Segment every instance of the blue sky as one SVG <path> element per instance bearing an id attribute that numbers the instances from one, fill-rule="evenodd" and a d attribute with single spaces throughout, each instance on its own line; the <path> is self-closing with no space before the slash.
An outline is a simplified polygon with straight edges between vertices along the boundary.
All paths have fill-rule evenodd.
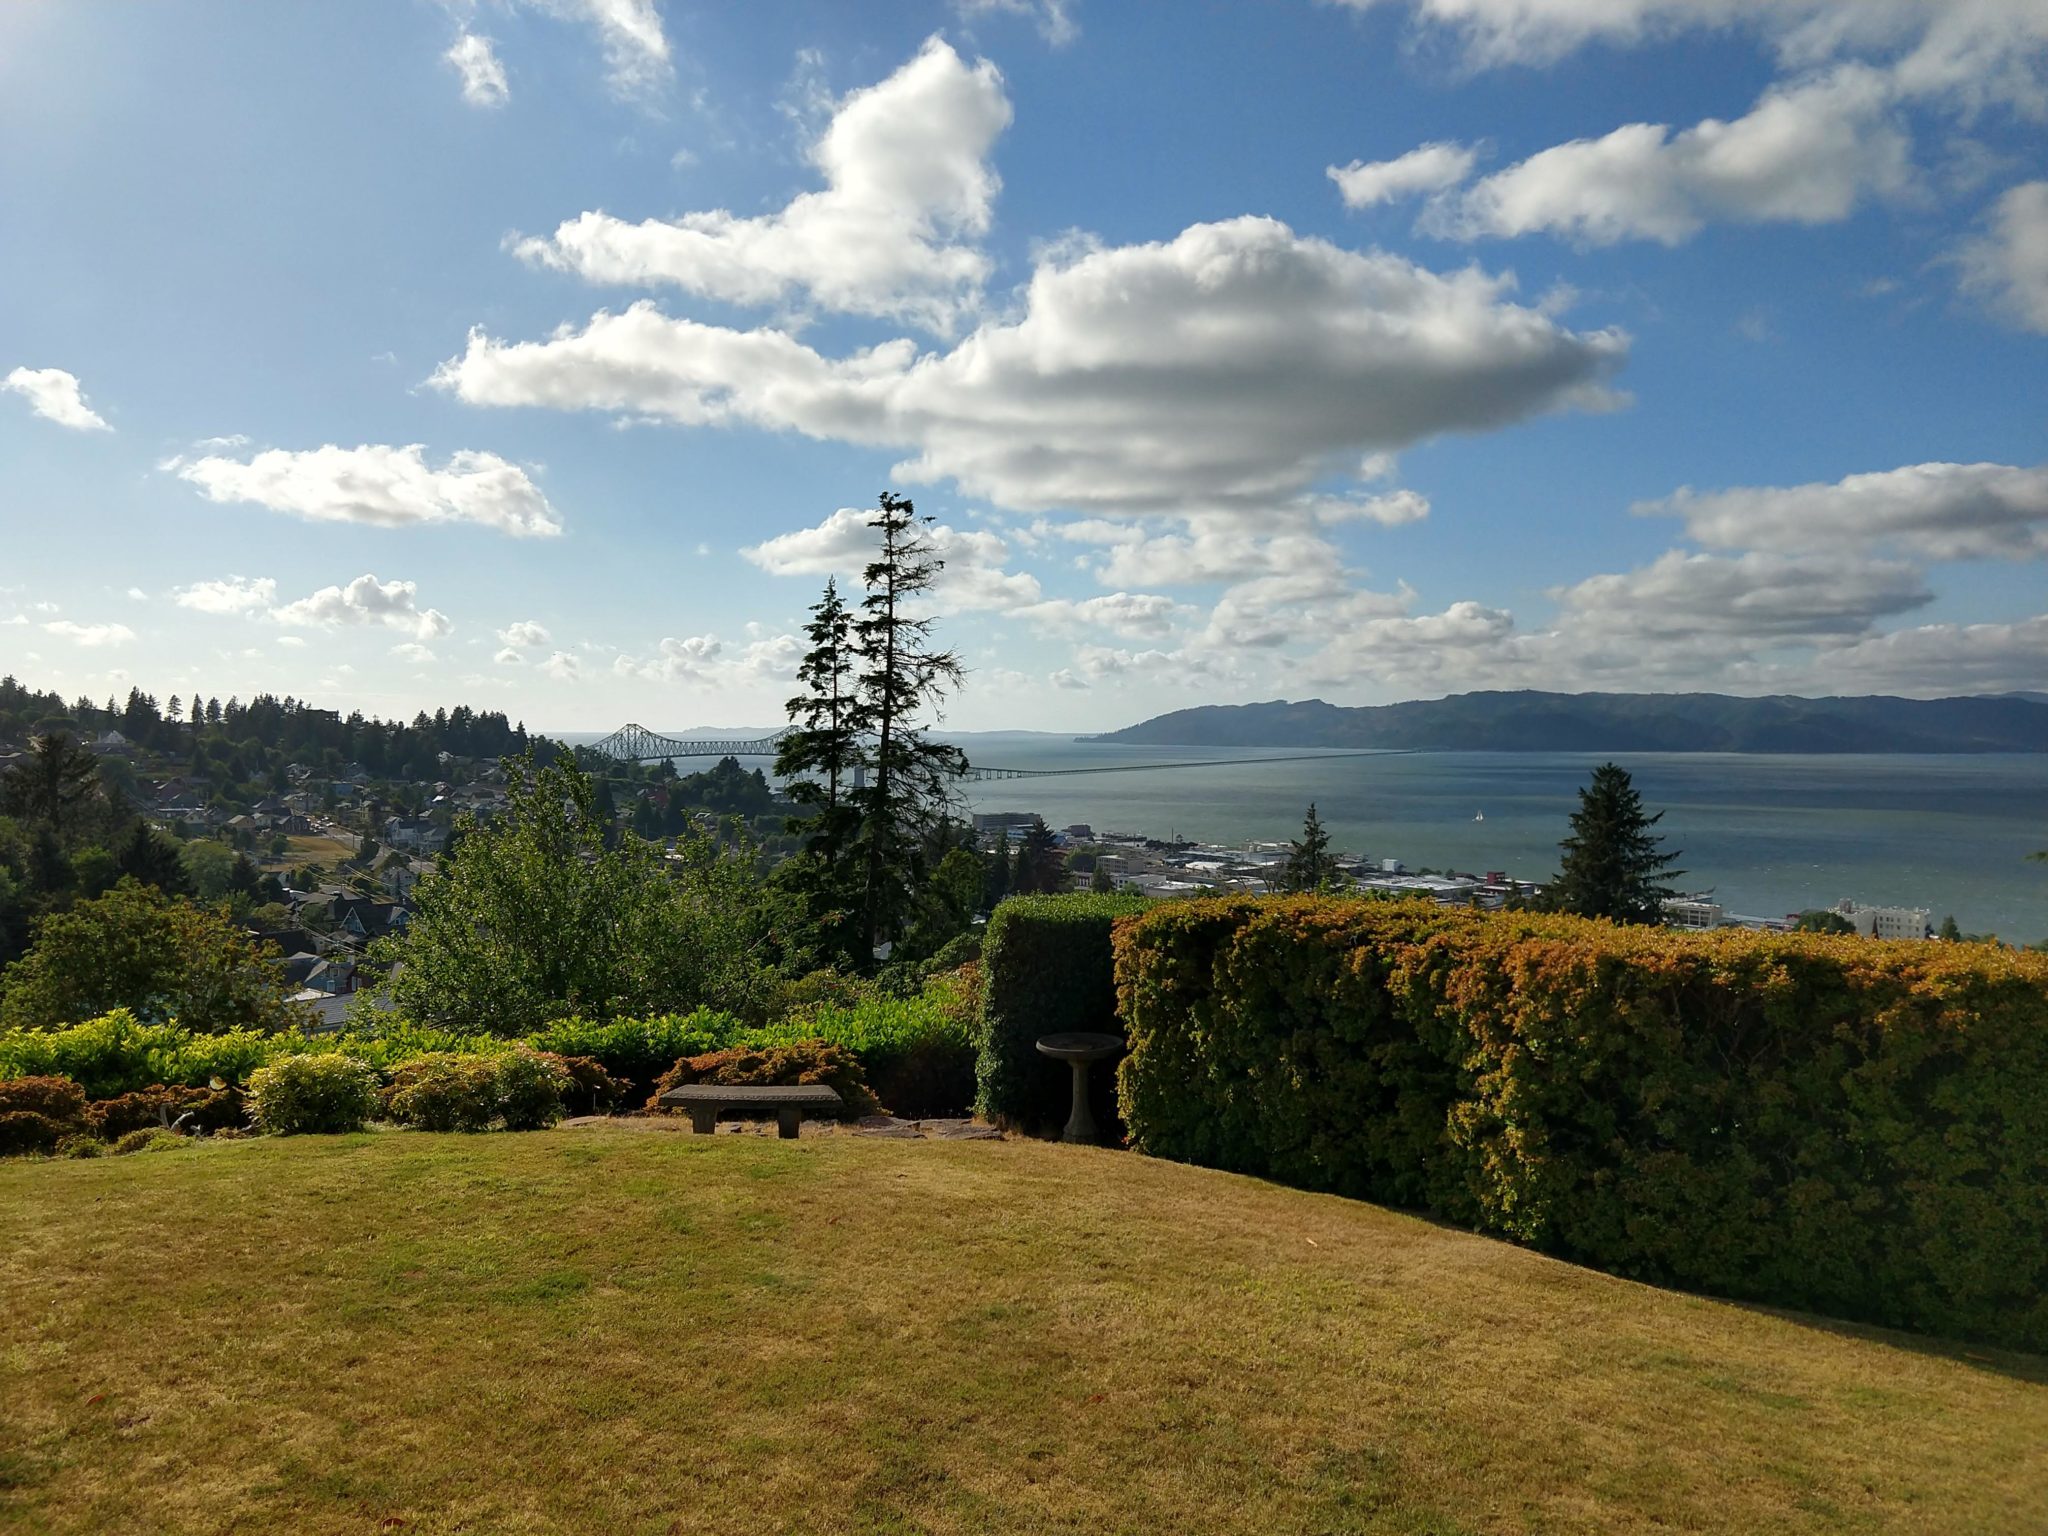
<path id="1" fill-rule="evenodd" d="M 940 520 L 943 634 L 971 669 L 948 718 L 963 728 L 1098 729 L 1195 702 L 1312 696 L 1359 704 L 1489 687 L 1934 694 L 2048 687 L 2048 11 L 2036 0 L 1275 0 L 1255 6 L 1110 5 L 1099 0 L 713 6 L 674 0 L 361 0 L 347 5 L 76 1 L 0 7 L 0 669 L 71 694 L 283 692 L 386 714 L 467 701 L 556 729 L 772 723 L 789 693 L 797 627 L 825 577 L 864 558 L 861 509 L 892 488 Z"/>

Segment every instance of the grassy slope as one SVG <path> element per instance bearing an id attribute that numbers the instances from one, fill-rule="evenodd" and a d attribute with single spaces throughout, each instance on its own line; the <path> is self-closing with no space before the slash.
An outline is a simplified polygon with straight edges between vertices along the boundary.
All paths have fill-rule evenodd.
<path id="1" fill-rule="evenodd" d="M 1131 1156 L 1047 1145 L 706 1138 L 596 1129 L 462 1139 L 412 1134 L 220 1144 L 99 1162 L 0 1164 L 0 1526 L 31 1531 L 1012 1531 L 1921 1530 L 2036 1530 L 2048 1481 L 2048 1370 L 1659 1292 L 1365 1206 Z"/>

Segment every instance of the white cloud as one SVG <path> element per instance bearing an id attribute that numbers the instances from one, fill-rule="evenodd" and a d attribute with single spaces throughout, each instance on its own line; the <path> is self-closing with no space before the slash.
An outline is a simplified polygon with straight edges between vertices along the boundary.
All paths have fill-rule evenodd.
<path id="1" fill-rule="evenodd" d="M 1729 557 L 1673 550 L 1646 567 L 1625 573 L 1597 575 L 1553 593 L 1561 608 L 1559 628 L 1582 637 L 1594 634 L 1619 635 L 1634 651 L 1707 636 L 1754 645 L 1865 634 L 1877 621 L 1922 607 L 1934 599 L 1919 572 L 1909 565 L 1850 556 L 1790 556 L 1756 551 Z"/>
<path id="2" fill-rule="evenodd" d="M 621 95 L 643 95 L 668 81 L 673 73 L 671 46 L 665 34 L 655 0 L 531 0 L 540 7 L 567 18 L 587 22 L 596 28 L 605 53 L 612 84 Z"/>
<path id="3" fill-rule="evenodd" d="M 558 650 L 540 665 L 540 670 L 551 679 L 562 682 L 574 682 L 580 680 L 581 670 L 580 661 L 572 654 Z"/>
<path id="4" fill-rule="evenodd" d="M 309 451 L 266 450 L 245 461 L 218 455 L 170 459 L 163 467 L 199 488 L 208 499 L 217 503 L 248 502 L 315 521 L 354 522 L 390 527 L 469 521 L 515 536 L 553 536 L 563 531 L 553 509 L 523 468 L 489 452 L 458 451 L 437 469 L 426 464 L 423 446 L 362 445 L 349 450 L 331 444 Z"/>
<path id="5" fill-rule="evenodd" d="M 344 586 L 330 586 L 272 611 L 271 616 L 277 623 L 290 627 L 330 627 L 376 625 L 399 629 L 422 641 L 448 634 L 453 626 L 442 612 L 418 607 L 416 583 L 408 581 L 381 582 L 374 575 L 364 574 Z"/>
<path id="6" fill-rule="evenodd" d="M 444 56 L 460 73 L 464 100 L 475 107 L 494 107 L 504 104 L 509 98 L 509 85 L 506 72 L 490 38 L 479 34 L 464 32 Z"/>
<path id="7" fill-rule="evenodd" d="M 1926 463 L 1880 472 L 1851 475 L 1837 482 L 1783 487 L 1740 488 L 1704 493 L 1686 489 L 1667 499 L 1636 506 L 1637 515 L 1681 517 L 1691 537 L 1715 548 L 1791 551 L 1836 551 L 1882 544 L 1931 560 L 2030 559 L 2048 556 L 2048 465 L 2024 468 L 1991 463 Z"/>
<path id="8" fill-rule="evenodd" d="M 132 600 L 140 602 L 148 602 L 149 594 L 140 588 L 130 586 L 125 594 Z"/>
<path id="9" fill-rule="evenodd" d="M 945 563 L 932 590 L 932 602 L 939 612 L 1003 611 L 1038 602 L 1042 592 L 1035 576 L 1003 570 L 1009 554 L 1005 542 L 997 534 L 933 523 L 923 528 L 938 558 Z M 856 575 L 878 553 L 878 536 L 868 523 L 876 514 L 869 509 L 840 508 L 817 525 L 779 535 L 740 550 L 745 559 L 773 575 Z"/>
<path id="10" fill-rule="evenodd" d="M 73 430 L 111 430 L 110 425 L 85 403 L 78 377 L 62 369 L 35 369 L 16 367 L 0 381 L 0 389 L 21 395 L 28 400 L 34 414 Z"/>
<path id="11" fill-rule="evenodd" d="M 1367 163 L 1355 160 L 1345 167 L 1332 166 L 1326 169 L 1348 207 L 1360 209 L 1422 193 L 1438 192 L 1463 182 L 1471 173 L 1477 154 L 1471 147 L 1440 141 L 1428 143 L 1393 160 Z"/>
<path id="12" fill-rule="evenodd" d="M 428 646 L 415 642 L 403 642 L 392 647 L 391 654 L 402 660 L 422 665 L 432 662 L 436 659 L 435 654 Z"/>
<path id="13" fill-rule="evenodd" d="M 524 664 L 524 658 L 518 649 L 508 646 L 495 653 L 493 660 L 500 665 L 516 666 Z"/>
<path id="14" fill-rule="evenodd" d="M 2039 690 L 2048 676 L 2048 614 L 2010 623 L 1929 625 L 1873 636 L 1822 654 L 1814 665 L 1816 673 L 1839 691 L 1945 695 L 1961 693 Z"/>
<path id="15" fill-rule="evenodd" d="M 552 637 L 548 629 L 537 621 L 518 621 L 497 632 L 498 637 L 507 647 L 537 648 L 548 643 Z"/>
<path id="16" fill-rule="evenodd" d="M 277 583 L 269 578 L 249 579 L 238 576 L 231 576 L 220 580 L 202 581 L 174 591 L 172 600 L 179 606 L 214 615 L 242 615 L 268 612 L 275 604 Z"/>
<path id="17" fill-rule="evenodd" d="M 104 648 L 128 644 L 136 638 L 134 632 L 126 626 L 118 623 L 82 624 L 68 620 L 53 620 L 45 623 L 41 626 L 45 632 L 87 648 Z"/>
<path id="18" fill-rule="evenodd" d="M 1899 197 L 1913 185 L 1911 140 L 1892 116 L 1892 89 L 1886 77 L 1863 66 L 1845 65 L 1826 75 L 1770 89 L 1747 115 L 1733 121 L 1709 119 L 1677 132 L 1662 124 L 1630 123 L 1601 137 L 1560 144 L 1430 203 L 1421 221 L 1424 231 L 1452 238 L 1512 237 L 1545 231 L 1595 245 L 1642 238 L 1676 246 L 1713 221 L 1827 223 L 1845 219 L 1870 197 Z"/>
<path id="19" fill-rule="evenodd" d="M 1382 493 L 1352 496 L 1321 496 L 1309 498 L 1302 504 L 1315 520 L 1326 525 L 1366 522 L 1392 527 L 1425 520 L 1431 512 L 1431 504 L 1426 496 L 1407 488 Z"/>
<path id="20" fill-rule="evenodd" d="M 1382 4 L 1408 4 L 1420 23 L 1448 28 L 1462 35 L 1469 61 L 1479 68 L 1515 64 L 1547 64 L 1592 42 L 1628 46 L 1694 29 L 1741 29 L 1762 35 L 1789 68 L 1809 67 L 1844 57 L 1881 58 L 1906 90 L 1951 96 L 1968 111 L 1997 101 L 2038 117 L 2044 105 L 2041 64 L 2048 51 L 2048 11 L 2035 0 L 1336 0 L 1359 10 Z"/>
<path id="21" fill-rule="evenodd" d="M 1030 19 L 1047 42 L 1055 47 L 1064 47 L 1079 36 L 1079 28 L 1072 16 L 1072 0 L 950 0 L 953 9 L 964 22 L 971 22 L 981 17 L 995 14 L 1014 15 Z"/>
<path id="22" fill-rule="evenodd" d="M 2048 335 L 2048 179 L 2015 186 L 2002 195 L 1988 218 L 1986 233 L 1964 245 L 1960 255 L 1965 290 L 1983 298 L 1993 309 L 2028 330 Z"/>
<path id="23" fill-rule="evenodd" d="M 698 294 L 745 305 L 773 305 L 801 294 L 823 309 L 911 320 L 943 333 L 976 306 L 991 263 L 970 241 L 987 231 L 999 180 L 988 162 L 989 150 L 1012 116 L 999 73 L 986 61 L 970 66 L 936 37 L 892 77 L 843 99 L 809 154 L 827 186 L 798 196 L 778 213 L 744 218 L 723 209 L 634 224 L 596 210 L 564 222 L 551 238 L 527 239 L 516 246 L 521 255 L 597 282 L 641 286 L 668 283 Z"/>
<path id="24" fill-rule="evenodd" d="M 1017 615 L 1051 629 L 1102 628 L 1129 639 L 1159 639 L 1171 634 L 1177 622 L 1192 610 L 1167 595 L 1121 592 L 1081 600 L 1063 599 L 1049 600 L 1014 609 Z"/>
<path id="25" fill-rule="evenodd" d="M 668 637 L 660 640 L 652 657 L 634 658 L 622 653 L 614 658 L 613 671 L 616 676 L 638 678 L 645 681 L 671 683 L 711 681 L 714 665 L 724 652 L 723 643 L 713 634 L 684 637 Z"/>
<path id="26" fill-rule="evenodd" d="M 1257 511 L 1357 465 L 1362 455 L 1402 448 L 1445 433 L 1488 431 L 1550 411 L 1614 405 L 1606 384 L 1628 353 L 1619 331 L 1571 332 L 1546 312 L 1508 302 L 1513 280 L 1471 268 L 1441 276 L 1388 253 L 1354 253 L 1257 217 L 1193 226 L 1170 242 L 1105 249 L 1062 248 L 1041 258 L 1017 320 L 987 323 L 949 352 L 921 355 L 905 340 L 829 360 L 780 330 L 738 331 L 665 317 L 645 302 L 540 342 L 504 343 L 473 330 L 466 352 L 439 368 L 434 381 L 472 404 L 608 410 L 696 425 L 746 424 L 831 440 L 912 450 L 895 473 L 912 482 L 952 479 L 966 492 L 1021 510 L 1171 512 L 1190 504 Z"/>

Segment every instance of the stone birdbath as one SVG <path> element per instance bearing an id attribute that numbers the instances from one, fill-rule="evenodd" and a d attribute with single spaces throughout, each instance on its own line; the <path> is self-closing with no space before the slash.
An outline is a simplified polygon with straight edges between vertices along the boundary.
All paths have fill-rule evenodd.
<path id="1" fill-rule="evenodd" d="M 1036 1049 L 1047 1057 L 1068 1062 L 1072 1069 L 1072 1108 L 1061 1139 L 1070 1143 L 1093 1143 L 1098 1138 L 1098 1129 L 1090 1111 L 1088 1096 L 1088 1075 L 1091 1064 L 1120 1053 L 1125 1045 L 1117 1035 L 1089 1032 L 1068 1032 L 1038 1038 Z"/>

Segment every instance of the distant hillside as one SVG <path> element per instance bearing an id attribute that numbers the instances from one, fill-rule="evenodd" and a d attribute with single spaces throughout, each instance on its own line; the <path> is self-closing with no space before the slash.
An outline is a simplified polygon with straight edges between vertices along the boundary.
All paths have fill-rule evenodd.
<path id="1" fill-rule="evenodd" d="M 1305 747 L 1499 751 L 1880 753 L 2048 752 L 2048 703 L 2023 695 L 1915 700 L 1891 697 L 1805 698 L 1786 696 L 1748 698 L 1709 694 L 1569 694 L 1517 691 L 1476 693 L 1376 707 L 1339 707 L 1319 700 L 1202 707 L 1175 711 L 1090 741 L 1217 747 Z"/>

